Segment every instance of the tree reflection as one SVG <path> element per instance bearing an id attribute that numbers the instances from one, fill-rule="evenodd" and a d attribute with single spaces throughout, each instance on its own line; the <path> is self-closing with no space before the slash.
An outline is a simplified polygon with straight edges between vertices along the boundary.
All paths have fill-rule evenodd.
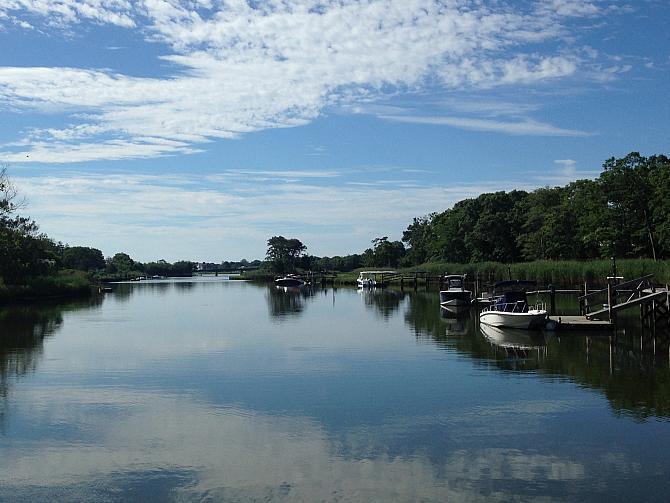
<path id="1" fill-rule="evenodd" d="M 44 339 L 51 336 L 61 328 L 63 321 L 63 312 L 70 310 L 84 309 L 101 305 L 104 296 L 94 296 L 88 299 L 66 304 L 17 305 L 0 308 L 0 394 L 4 399 L 8 396 L 12 382 L 16 379 L 35 371 L 42 356 Z M 5 407 L 0 408 L 0 421 L 5 415 Z"/>
<path id="2" fill-rule="evenodd" d="M 280 318 L 292 316 L 299 316 L 305 308 L 306 300 L 315 296 L 315 289 L 307 286 L 297 287 L 279 287 L 271 284 L 266 290 L 265 296 L 270 315 L 272 317 Z"/>
<path id="3" fill-rule="evenodd" d="M 399 309 L 401 302 L 405 296 L 404 292 L 400 292 L 395 290 L 371 288 L 358 289 L 358 292 L 363 298 L 366 308 L 372 309 L 382 317 L 382 318 L 387 319 L 395 312 Z"/>
<path id="4" fill-rule="evenodd" d="M 522 331 L 480 326 L 475 308 L 466 318 L 453 318 L 440 311 L 439 299 L 435 293 L 414 292 L 410 294 L 405 320 L 412 327 L 417 338 L 467 356 L 479 365 L 505 372 L 533 372 L 544 378 L 567 378 L 580 385 L 603 392 L 616 414 L 629 415 L 641 421 L 649 417 L 670 417 L 670 341 L 667 332 L 644 330 L 633 316 L 623 320 L 623 325 L 611 333 L 541 332 Z"/>

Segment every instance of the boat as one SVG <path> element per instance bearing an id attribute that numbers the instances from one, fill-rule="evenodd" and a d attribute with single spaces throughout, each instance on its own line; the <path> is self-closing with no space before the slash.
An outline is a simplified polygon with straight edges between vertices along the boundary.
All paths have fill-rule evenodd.
<path id="1" fill-rule="evenodd" d="M 275 279 L 275 285 L 279 287 L 298 287 L 304 285 L 305 283 L 299 276 L 290 274 L 283 277 Z"/>
<path id="2" fill-rule="evenodd" d="M 547 312 L 543 305 L 529 306 L 526 291 L 527 286 L 537 284 L 533 281 L 511 280 L 507 281 L 501 281 L 495 284 L 496 290 L 505 290 L 502 294 L 495 297 L 490 306 L 481 311 L 479 317 L 482 324 L 498 327 L 503 327 L 523 329 L 533 329 L 544 328 L 547 317 Z"/>
<path id="3" fill-rule="evenodd" d="M 389 281 L 385 281 L 385 276 L 389 276 L 397 274 L 396 271 L 381 271 L 374 270 L 370 271 L 361 271 L 357 280 L 357 284 L 359 288 L 382 288 L 387 286 L 388 282 Z"/>
<path id="4" fill-rule="evenodd" d="M 465 281 L 466 275 L 446 275 L 444 278 L 448 289 L 439 291 L 440 303 L 441 307 L 453 314 L 461 314 L 469 310 L 472 301 L 471 300 L 472 295 L 471 291 L 465 289 Z"/>

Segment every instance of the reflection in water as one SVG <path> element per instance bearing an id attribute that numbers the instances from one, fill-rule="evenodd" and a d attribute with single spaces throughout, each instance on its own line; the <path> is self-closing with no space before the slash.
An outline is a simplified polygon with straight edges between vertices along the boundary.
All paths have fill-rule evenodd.
<path id="1" fill-rule="evenodd" d="M 315 289 L 307 285 L 300 287 L 283 287 L 272 285 L 268 285 L 265 291 L 266 302 L 269 310 L 270 316 L 276 318 L 280 318 L 295 316 L 299 316 L 305 308 L 306 301 L 315 296 Z"/>
<path id="2" fill-rule="evenodd" d="M 395 313 L 399 308 L 405 294 L 396 290 L 376 288 L 359 288 L 358 293 L 363 299 L 366 307 L 372 309 L 383 318 L 387 319 Z"/>
<path id="3" fill-rule="evenodd" d="M 667 332 L 643 333 L 639 324 L 633 317 L 621 319 L 621 325 L 612 335 L 592 333 L 523 331 L 491 327 L 477 323 L 477 313 L 475 309 L 467 318 L 457 319 L 435 314 L 439 312 L 439 302 L 433 293 L 411 293 L 405 319 L 413 327 L 417 337 L 430 340 L 441 347 L 458 351 L 483 365 L 509 371 L 534 371 L 541 375 L 571 379 L 581 385 L 603 392 L 615 412 L 630 415 L 636 418 L 659 417 L 670 418 L 670 341 Z M 558 304 L 563 312 L 574 312 L 574 307 L 563 296 Z"/>
<path id="4" fill-rule="evenodd" d="M 25 306 L 20 306 L 0 309 L 0 392 L 3 396 L 7 395 L 10 380 L 35 370 L 38 361 L 42 353 L 42 342 L 45 337 L 52 334 L 62 323 L 61 311 L 57 309 L 41 310 Z"/>
<path id="5" fill-rule="evenodd" d="M 450 336 L 462 336 L 467 334 L 468 330 L 468 317 L 462 316 L 455 316 L 448 310 L 441 307 L 441 317 L 445 325 L 445 335 Z"/>
<path id="6" fill-rule="evenodd" d="M 43 303 L 30 305 L 15 305 L 0 308 L 0 396 L 7 398 L 12 383 L 15 379 L 35 371 L 43 353 L 43 342 L 45 338 L 52 335 L 61 327 L 63 320 L 62 315 L 65 310 L 80 309 L 98 305 L 102 302 L 102 296 L 95 296 L 88 299 L 62 304 Z M 4 405 L 0 410 L 0 420 L 5 418 L 6 413 Z"/>
<path id="7" fill-rule="evenodd" d="M 480 324 L 479 329 L 486 340 L 491 344 L 495 351 L 497 362 L 508 369 L 521 370 L 533 370 L 540 367 L 540 359 L 545 356 L 546 342 L 544 334 L 540 331 L 513 329 Z"/>
<path id="8" fill-rule="evenodd" d="M 7 370 L 11 352 L 32 352 L 34 357 L 2 374 L 24 375 L 5 400 L 8 413 L 0 433 L 0 500 L 123 501 L 133 500 L 274 501 L 500 501 L 649 500 L 669 492 L 670 421 L 649 421 L 642 426 L 637 419 L 668 417 L 668 342 L 645 336 L 640 347 L 639 334 L 628 327 L 611 338 L 569 334 L 483 333 L 476 323 L 476 312 L 464 318 L 442 317 L 437 292 L 383 292 L 367 297 L 351 289 L 331 290 L 279 290 L 247 283 L 194 281 L 188 290 L 144 284 L 128 285 L 129 295 L 106 295 L 100 309 L 76 308 L 62 316 L 67 307 L 25 316 L 0 314 L 0 332 L 19 338 L 0 352 Z"/>
<path id="9" fill-rule="evenodd" d="M 307 417 L 269 416 L 238 408 L 218 408 L 197 400 L 126 390 L 95 390 L 72 388 L 65 397 L 61 407 L 49 409 L 53 420 L 84 428 L 81 413 L 91 417 L 101 429 L 98 443 L 91 445 L 64 445 L 58 442 L 48 446 L 29 446 L 16 459 L 0 458 L 0 499 L 43 500 L 58 494 L 63 500 L 104 499 L 127 500 L 141 486 L 151 499 L 158 497 L 151 489 L 154 484 L 167 499 L 209 501 L 505 501 L 532 498 L 538 485 L 552 483 L 557 494 L 586 479 L 587 460 L 575 460 L 560 454 L 542 454 L 490 446 L 472 446 L 467 449 L 456 448 L 436 459 L 425 456 L 417 444 L 408 455 L 366 454 L 350 457 L 339 455 L 330 437 L 320 424 Z M 518 411 L 511 408 L 484 415 L 475 410 L 453 423 L 488 428 L 487 422 L 495 418 L 503 428 L 518 417 Z M 603 484 L 609 472 L 624 473 L 634 462 L 625 458 L 614 461 L 603 460 L 602 473 L 590 473 L 590 482 Z M 369 434 L 364 427 L 348 431 L 343 450 L 366 452 Z M 51 397 L 36 392 L 30 399 L 38 407 L 53 407 Z M 113 421 L 106 421 L 106 407 L 124 411 Z M 34 473 L 42 474 L 37 487 L 34 483 Z M 389 425 L 382 428 L 395 429 L 404 425 Z M 535 429 L 531 427 L 518 438 Z"/>

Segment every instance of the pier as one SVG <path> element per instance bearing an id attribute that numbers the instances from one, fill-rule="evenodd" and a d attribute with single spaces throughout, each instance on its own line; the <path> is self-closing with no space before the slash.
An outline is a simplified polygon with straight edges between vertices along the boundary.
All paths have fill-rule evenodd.
<path id="1" fill-rule="evenodd" d="M 667 285 L 660 287 L 653 283 L 653 275 L 646 275 L 624 282 L 619 282 L 621 278 L 613 276 L 607 278 L 608 284 L 606 288 L 590 292 L 589 293 L 585 284 L 585 293 L 579 297 L 580 305 L 580 312 L 589 320 L 601 320 L 614 321 L 619 312 L 632 308 L 639 307 L 641 320 L 653 324 L 660 322 L 670 323 L 670 290 Z"/>

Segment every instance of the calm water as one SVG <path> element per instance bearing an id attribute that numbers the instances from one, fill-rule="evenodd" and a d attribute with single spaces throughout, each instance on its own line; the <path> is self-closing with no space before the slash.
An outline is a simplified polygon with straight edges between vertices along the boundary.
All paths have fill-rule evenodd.
<path id="1" fill-rule="evenodd" d="M 631 323 L 612 338 L 518 333 L 481 333 L 472 319 L 454 320 L 441 317 L 437 293 L 359 292 L 349 289 L 288 292 L 241 282 L 202 280 L 121 285 L 103 298 L 77 303 L 0 309 L 0 500 L 20 501 L 428 501 L 667 501 L 670 488 L 670 364 L 667 338 L 644 336 Z"/>

